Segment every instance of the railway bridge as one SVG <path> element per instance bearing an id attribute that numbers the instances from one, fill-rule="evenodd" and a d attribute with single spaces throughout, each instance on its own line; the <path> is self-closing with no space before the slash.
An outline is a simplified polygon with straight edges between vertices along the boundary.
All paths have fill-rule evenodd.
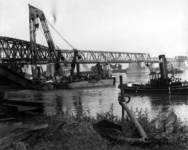
<path id="1" fill-rule="evenodd" d="M 79 55 L 82 56 L 82 60 L 79 60 L 80 63 L 87 63 L 85 64 L 101 62 L 102 63 L 108 62 L 115 63 L 127 63 L 140 62 L 153 63 L 157 63 L 159 62 L 158 57 L 154 58 L 150 57 L 151 56 L 147 53 L 135 53 L 121 52 L 103 51 L 83 50 L 78 50 Z M 31 52 L 30 42 L 18 39 L 8 37 L 0 36 L 0 58 L 1 62 L 6 63 L 10 62 L 25 63 L 30 63 L 32 60 L 31 55 L 32 57 L 32 50 Z M 42 63 L 41 64 L 49 62 L 50 56 L 48 47 L 37 44 L 36 49 L 37 47 L 37 57 L 38 63 Z M 57 49 L 57 51 L 61 51 L 61 53 L 68 62 L 71 62 L 74 54 L 72 50 L 65 50 Z M 188 60 L 188 57 L 184 56 L 178 56 L 174 58 L 167 58 L 167 62 L 174 62 L 179 61 L 179 62 L 183 61 Z"/>

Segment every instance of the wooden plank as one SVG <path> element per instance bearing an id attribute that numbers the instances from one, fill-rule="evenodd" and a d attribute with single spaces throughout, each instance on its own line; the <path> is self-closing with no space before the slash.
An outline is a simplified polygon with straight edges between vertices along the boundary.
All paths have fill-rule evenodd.
<path id="1" fill-rule="evenodd" d="M 6 135 L 7 133 L 11 132 L 16 129 L 26 128 L 28 129 L 35 130 L 33 131 L 43 129 L 48 127 L 48 123 L 43 123 L 37 124 L 37 125 L 33 123 L 23 124 L 21 123 L 23 122 L 17 122 L 19 123 L 9 124 L 10 125 L 4 124 L 0 125 L 0 137 L 2 137 Z"/>
<path id="2" fill-rule="evenodd" d="M 0 119 L 0 123 L 3 122 L 9 122 L 15 120 L 15 118 L 13 117 L 9 118 Z"/>
<path id="3" fill-rule="evenodd" d="M 12 122 L 1 122 L 0 124 L 0 128 L 5 126 L 9 126 L 22 125 L 22 122 L 14 121 L 16 122 L 10 121 Z"/>
<path id="4" fill-rule="evenodd" d="M 35 127 L 34 123 L 23 124 L 21 123 L 17 123 L 17 124 L 0 126 L 0 130 L 1 128 L 0 133 L 0 137 L 2 137 L 6 135 L 8 133 L 13 131 L 14 130 L 22 128 L 33 129 Z"/>
<path id="5" fill-rule="evenodd" d="M 8 99 L 10 100 L 6 100 L 5 99 L 4 104 L 14 104 L 19 105 L 30 106 L 39 107 L 43 107 L 43 102 L 38 102 L 30 101 L 18 100 L 14 100 Z"/>
<path id="6" fill-rule="evenodd" d="M 7 109 L 7 112 L 6 113 L 7 117 L 13 117 L 17 118 L 18 116 L 18 108 L 15 106 L 7 106 L 3 105 L 3 107 Z"/>
<path id="7" fill-rule="evenodd" d="M 25 111 L 35 110 L 39 110 L 42 108 L 38 107 L 27 106 L 12 104 L 3 104 L 3 106 L 8 107 L 6 106 L 17 107 L 18 111 L 20 112 Z"/>
<path id="8" fill-rule="evenodd" d="M 48 127 L 48 123 L 43 123 L 41 124 L 35 125 L 33 129 L 32 127 L 33 130 L 38 130 L 43 129 Z"/>
<path id="9" fill-rule="evenodd" d="M 29 129 L 17 129 L 13 131 L 6 136 L 0 139 L 0 149 L 4 149 L 8 147 L 14 142 L 18 142 L 26 138 L 31 135 L 33 131 Z"/>

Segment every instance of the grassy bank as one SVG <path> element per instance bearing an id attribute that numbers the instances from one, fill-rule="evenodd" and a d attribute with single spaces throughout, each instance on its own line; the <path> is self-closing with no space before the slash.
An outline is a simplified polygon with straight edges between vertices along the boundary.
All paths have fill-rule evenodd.
<path id="1" fill-rule="evenodd" d="M 32 136 L 25 141 L 28 150 L 110 150 L 146 150 L 154 149 L 163 150 L 172 150 L 187 149 L 187 134 L 188 136 L 187 126 L 183 125 L 180 119 L 173 127 L 173 131 L 169 132 L 164 132 L 163 125 L 158 119 L 148 120 L 147 113 L 138 114 L 137 118 L 145 130 L 149 137 L 169 137 L 172 141 L 165 143 L 155 140 L 149 145 L 132 145 L 125 143 L 111 143 L 105 139 L 101 138 L 99 134 L 93 129 L 92 124 L 100 121 L 105 119 L 120 125 L 124 126 L 124 136 L 129 137 L 139 137 L 138 133 L 130 120 L 126 118 L 122 125 L 120 118 L 119 118 L 113 114 L 113 104 L 108 111 L 109 112 L 97 114 L 96 118 L 84 114 L 80 114 L 76 116 L 72 116 L 66 113 L 62 112 L 60 114 L 52 116 L 47 116 L 40 114 L 31 113 L 24 116 L 20 120 L 27 122 L 33 122 L 37 123 L 45 122 L 49 123 L 49 127 L 40 131 L 33 133 Z"/>

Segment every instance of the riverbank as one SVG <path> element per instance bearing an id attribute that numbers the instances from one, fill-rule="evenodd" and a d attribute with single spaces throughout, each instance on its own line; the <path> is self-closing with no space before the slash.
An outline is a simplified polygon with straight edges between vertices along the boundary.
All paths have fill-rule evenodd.
<path id="1" fill-rule="evenodd" d="M 25 123 L 31 122 L 40 123 L 48 123 L 48 128 L 35 132 L 27 139 L 24 142 L 28 150 L 60 150 L 64 149 L 69 150 L 85 150 L 83 149 L 92 150 L 126 150 L 124 149 L 131 150 L 148 150 L 152 149 L 161 150 L 176 150 L 183 149 L 181 150 L 187 149 L 187 138 L 188 132 L 187 127 L 181 124 L 181 121 L 178 121 L 174 127 L 172 132 L 164 133 L 162 127 L 159 122 L 157 127 L 156 125 L 157 121 L 156 119 L 152 120 L 148 120 L 146 114 L 141 116 L 137 117 L 140 123 L 150 138 L 158 136 L 159 137 L 169 137 L 172 141 L 166 142 L 168 143 L 163 143 L 163 141 L 155 141 L 150 144 L 130 145 L 129 143 L 123 144 L 111 143 L 105 139 L 102 138 L 93 128 L 92 124 L 100 121 L 105 119 L 120 125 L 122 124 L 120 118 L 113 115 L 113 108 L 112 106 L 108 112 L 104 113 L 97 114 L 96 118 L 92 117 L 88 114 L 80 114 L 75 116 L 62 112 L 53 116 L 47 116 L 42 114 L 34 113 L 28 113 L 19 118 L 21 120 Z M 132 122 L 127 118 L 126 118 L 123 124 L 124 128 L 124 136 L 129 137 L 139 137 L 133 126 Z"/>

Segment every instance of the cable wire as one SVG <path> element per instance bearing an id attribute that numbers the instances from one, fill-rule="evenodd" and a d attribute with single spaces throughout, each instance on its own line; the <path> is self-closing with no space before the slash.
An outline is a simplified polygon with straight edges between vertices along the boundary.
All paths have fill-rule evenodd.
<path id="1" fill-rule="evenodd" d="M 69 46 L 73 49 L 77 49 L 69 43 L 57 30 L 52 26 L 48 20 L 47 21 L 50 25 L 57 33 Z"/>

